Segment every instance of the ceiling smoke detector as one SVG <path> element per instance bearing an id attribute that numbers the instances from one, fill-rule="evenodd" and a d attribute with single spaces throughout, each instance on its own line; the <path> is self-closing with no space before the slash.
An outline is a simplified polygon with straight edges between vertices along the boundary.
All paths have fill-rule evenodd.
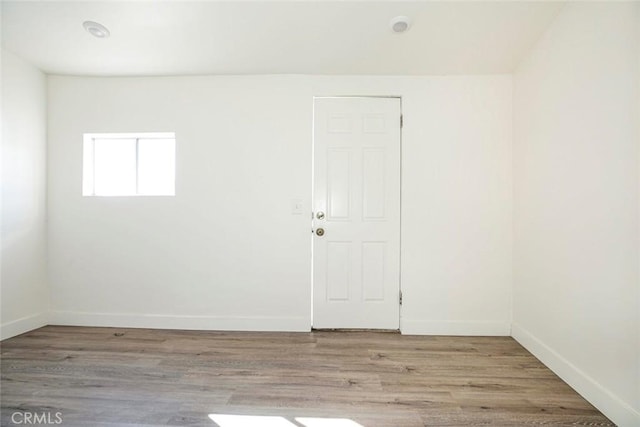
<path id="1" fill-rule="evenodd" d="M 84 21 L 83 26 L 87 32 L 94 36 L 98 38 L 106 38 L 110 36 L 110 32 L 106 27 L 99 23 L 91 21 Z"/>
<path id="2" fill-rule="evenodd" d="M 405 32 L 409 29 L 410 25 L 410 21 L 408 17 L 404 16 L 396 16 L 391 20 L 390 25 L 391 30 L 396 33 L 401 33 Z"/>

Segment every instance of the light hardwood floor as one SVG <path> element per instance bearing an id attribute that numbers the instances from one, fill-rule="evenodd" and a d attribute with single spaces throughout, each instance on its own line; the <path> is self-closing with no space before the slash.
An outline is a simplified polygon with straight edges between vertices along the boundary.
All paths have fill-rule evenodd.
<path id="1" fill-rule="evenodd" d="M 1 426 L 11 426 L 13 412 L 60 413 L 63 426 L 160 425 L 222 427 L 367 427 L 572 425 L 609 426 L 613 424 L 510 337 L 430 337 L 371 332 L 262 333 L 186 331 L 48 326 L 1 342 Z M 212 417 L 209 414 L 267 416 L 271 418 Z"/>

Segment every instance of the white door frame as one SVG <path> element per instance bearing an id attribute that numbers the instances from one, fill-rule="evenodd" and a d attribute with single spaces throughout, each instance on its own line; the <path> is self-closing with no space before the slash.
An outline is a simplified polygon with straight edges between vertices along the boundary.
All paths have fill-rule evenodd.
<path id="1" fill-rule="evenodd" d="M 315 138 L 314 130 L 315 128 L 315 103 L 316 99 L 332 98 L 340 99 L 344 98 L 348 99 L 357 98 L 384 98 L 399 99 L 400 107 L 399 164 L 400 175 L 399 180 L 399 212 L 398 243 L 399 241 L 398 256 L 399 263 L 398 270 L 399 304 L 398 317 L 398 332 L 402 331 L 402 309 L 403 305 L 402 282 L 402 216 L 403 206 L 402 201 L 403 177 L 403 120 L 404 112 L 402 99 L 402 95 L 327 95 L 325 96 L 317 95 L 312 97 L 312 116 L 311 163 L 311 199 L 312 203 L 311 220 L 311 239 L 310 241 L 312 257 L 311 262 L 311 329 L 314 330 L 314 252 L 313 248 L 315 235 L 315 230 L 313 223 L 315 212 Z"/>

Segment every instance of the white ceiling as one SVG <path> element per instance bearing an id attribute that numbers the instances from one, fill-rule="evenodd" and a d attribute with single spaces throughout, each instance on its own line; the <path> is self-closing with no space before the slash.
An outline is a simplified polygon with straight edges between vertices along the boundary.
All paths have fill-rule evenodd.
<path id="1" fill-rule="evenodd" d="M 373 74 L 408 75 L 508 73 L 512 71 L 520 59 L 541 35 L 562 7 L 562 2 L 486 1 L 457 2 L 453 1 L 239 1 L 160 1 L 146 2 L 136 1 L 60 2 L 2 1 L 2 45 L 48 73 L 82 75 L 266 74 Z M 111 38 L 98 39 L 89 35 L 81 26 L 85 19 L 100 22 L 111 31 Z M 390 32 L 389 22 L 395 15 L 406 15 L 412 19 L 412 28 L 402 35 Z"/>

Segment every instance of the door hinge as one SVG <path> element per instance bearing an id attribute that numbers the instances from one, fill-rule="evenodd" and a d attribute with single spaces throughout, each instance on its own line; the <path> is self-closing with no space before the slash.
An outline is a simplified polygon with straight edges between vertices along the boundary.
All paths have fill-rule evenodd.
<path id="1" fill-rule="evenodd" d="M 401 115 L 400 118 L 400 126 L 402 129 L 403 125 L 403 115 Z"/>
<path id="2" fill-rule="evenodd" d="M 399 291 L 399 305 L 402 305 L 403 301 L 403 298 L 402 291 Z"/>

